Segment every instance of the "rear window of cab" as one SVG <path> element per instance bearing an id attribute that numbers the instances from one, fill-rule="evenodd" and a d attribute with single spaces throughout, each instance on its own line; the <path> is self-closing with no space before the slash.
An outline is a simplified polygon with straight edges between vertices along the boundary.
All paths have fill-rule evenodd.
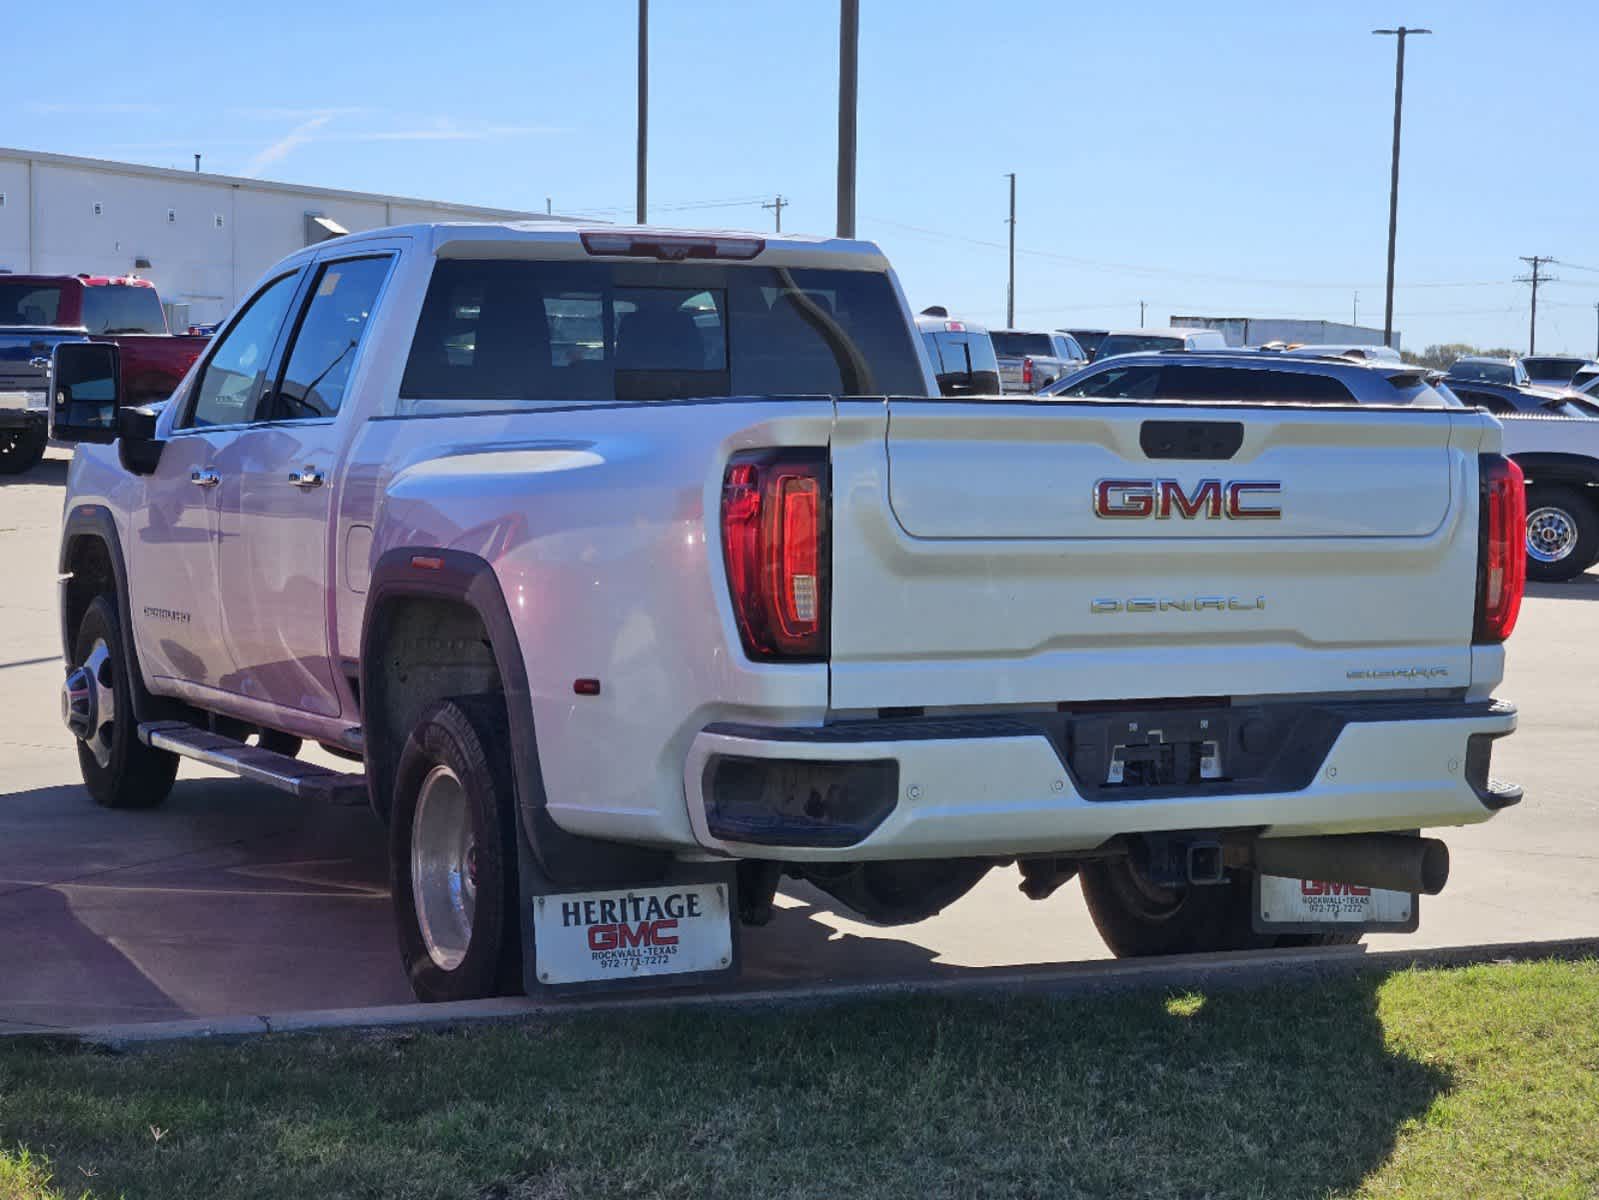
<path id="1" fill-rule="evenodd" d="M 521 400 L 627 401 L 750 395 L 917 395 L 926 388 L 919 358 L 890 279 L 878 272 L 736 265 L 441 259 L 435 264 L 400 388 L 401 398 L 459 402 Z"/>

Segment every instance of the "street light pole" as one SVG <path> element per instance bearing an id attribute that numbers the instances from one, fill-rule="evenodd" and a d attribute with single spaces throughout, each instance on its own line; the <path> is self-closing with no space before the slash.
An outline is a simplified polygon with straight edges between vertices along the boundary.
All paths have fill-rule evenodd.
<path id="1" fill-rule="evenodd" d="M 840 29 L 837 212 L 837 235 L 842 238 L 855 238 L 856 183 L 856 131 L 858 67 L 859 0 L 840 0 Z"/>
<path id="2" fill-rule="evenodd" d="M 636 222 L 641 225 L 647 223 L 647 156 L 648 134 L 648 0 L 638 0 L 637 101 L 636 198 Z"/>
<path id="3" fill-rule="evenodd" d="M 1384 344 L 1392 346 L 1393 314 L 1393 300 L 1397 219 L 1397 203 L 1399 179 L 1405 46 L 1407 36 L 1431 34 L 1430 29 L 1411 29 L 1401 26 L 1396 29 L 1375 29 L 1372 34 L 1396 36 L 1397 44 L 1389 222 L 1384 330 Z"/>
<path id="4" fill-rule="evenodd" d="M 1009 182 L 1009 264 L 1007 295 L 1007 313 L 1006 322 L 1007 328 L 1014 328 L 1015 272 L 1016 208 L 1016 175 L 1013 171 L 1007 175 Z"/>

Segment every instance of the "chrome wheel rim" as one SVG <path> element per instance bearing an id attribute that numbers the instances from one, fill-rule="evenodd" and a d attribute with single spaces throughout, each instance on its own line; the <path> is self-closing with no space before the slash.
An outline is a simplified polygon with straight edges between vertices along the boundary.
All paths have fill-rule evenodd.
<path id="1" fill-rule="evenodd" d="M 62 687 L 62 717 L 69 730 L 87 747 L 103 769 L 111 765 L 116 716 L 115 661 L 105 640 L 97 638 L 83 663 L 69 673 Z"/>
<path id="2" fill-rule="evenodd" d="M 1557 563 L 1569 557 L 1574 550 L 1578 539 L 1577 525 L 1570 513 L 1557 507 L 1545 506 L 1529 512 L 1527 520 L 1527 553 L 1535 560 L 1542 563 Z"/>
<path id="3" fill-rule="evenodd" d="M 423 780 L 414 814 L 411 843 L 411 877 L 414 903 L 423 942 L 431 960 L 443 970 L 454 970 L 464 961 L 472 934 L 478 879 L 477 845 L 465 788 L 449 765 L 436 765 Z"/>

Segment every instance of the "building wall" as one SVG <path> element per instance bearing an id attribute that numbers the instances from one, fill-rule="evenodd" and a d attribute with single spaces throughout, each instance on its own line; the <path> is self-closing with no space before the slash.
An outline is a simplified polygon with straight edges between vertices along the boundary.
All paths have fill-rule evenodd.
<path id="1" fill-rule="evenodd" d="M 1344 323 L 1305 319 L 1228 317 L 1182 316 L 1174 315 L 1169 320 L 1173 327 L 1214 329 L 1223 333 L 1229 346 L 1259 345 L 1273 341 L 1326 345 L 1382 345 L 1383 330 Z M 1400 349 L 1402 335 L 1395 330 L 1392 343 L 1394 349 Z"/>
<path id="2" fill-rule="evenodd" d="M 222 320 L 270 265 L 308 243 L 306 213 L 321 213 L 351 232 L 415 221 L 543 216 L 388 197 L 294 188 L 258 181 L 16 152 L 0 152 L 0 269 L 18 273 L 140 275 L 153 281 L 165 302 L 189 305 L 189 319 L 197 324 Z M 150 268 L 134 268 L 138 257 L 149 260 Z"/>

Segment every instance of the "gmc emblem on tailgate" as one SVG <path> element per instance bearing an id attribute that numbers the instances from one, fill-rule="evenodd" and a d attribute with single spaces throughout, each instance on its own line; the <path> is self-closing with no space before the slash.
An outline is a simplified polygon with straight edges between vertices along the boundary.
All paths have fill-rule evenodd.
<path id="1" fill-rule="evenodd" d="M 1097 480 L 1093 494 L 1093 511 L 1097 517 L 1115 519 L 1168 519 L 1175 515 L 1185 519 L 1277 520 L 1281 518 L 1281 507 L 1263 498 L 1280 496 L 1283 487 L 1279 481 L 1203 479 L 1190 494 L 1176 479 L 1112 479 Z"/>

